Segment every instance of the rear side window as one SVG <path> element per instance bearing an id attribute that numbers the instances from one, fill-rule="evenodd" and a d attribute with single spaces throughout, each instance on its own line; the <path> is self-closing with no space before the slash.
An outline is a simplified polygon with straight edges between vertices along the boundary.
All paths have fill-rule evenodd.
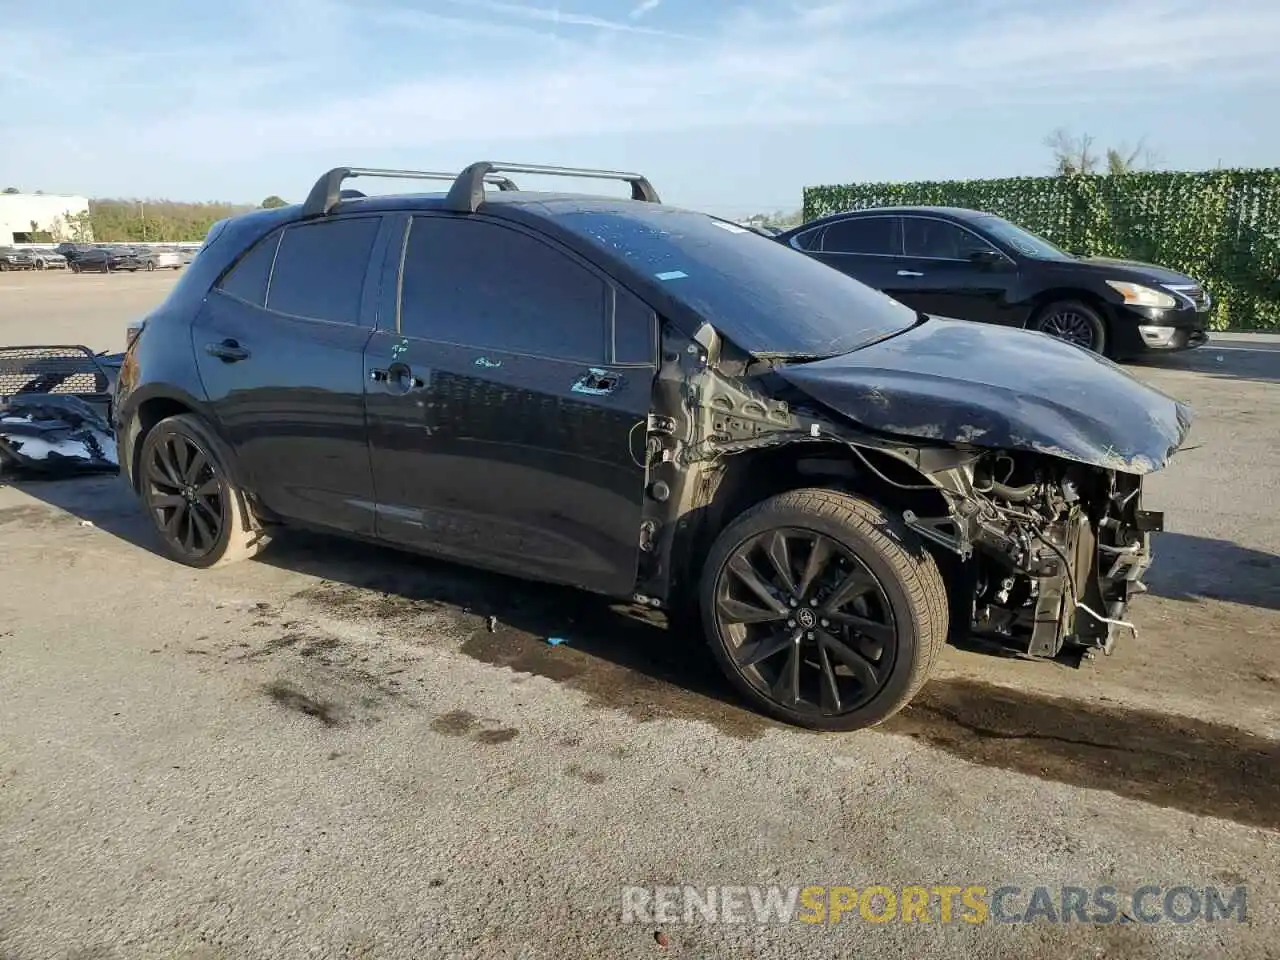
<path id="1" fill-rule="evenodd" d="M 827 226 L 822 238 L 822 251 L 833 253 L 882 255 L 898 255 L 902 251 L 897 217 L 858 217 L 832 223 Z"/>
<path id="2" fill-rule="evenodd" d="M 267 285 L 282 230 L 277 230 L 261 239 L 243 255 L 217 285 L 217 289 L 246 302 L 262 308 L 265 304 Z"/>
<path id="3" fill-rule="evenodd" d="M 282 234 L 268 286 L 266 309 L 290 315 L 311 319 L 354 324 L 359 323 L 362 292 L 370 256 L 380 224 L 378 217 L 363 217 L 289 226 Z"/>
<path id="4" fill-rule="evenodd" d="M 410 231 L 402 278 L 400 332 L 404 335 L 481 348 L 588 363 L 605 363 L 605 282 L 565 254 L 538 239 L 509 228 L 477 220 L 442 217 L 414 217 Z"/>

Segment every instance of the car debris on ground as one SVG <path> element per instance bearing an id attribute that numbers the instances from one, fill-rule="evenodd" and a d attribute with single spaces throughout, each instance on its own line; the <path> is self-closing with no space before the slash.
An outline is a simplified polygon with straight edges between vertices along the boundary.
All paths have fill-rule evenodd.
<path id="1" fill-rule="evenodd" d="M 18 346 L 0 348 L 0 471 L 54 477 L 115 471 L 118 467 L 115 438 L 110 421 L 110 396 L 123 354 L 95 354 L 84 346 Z"/>

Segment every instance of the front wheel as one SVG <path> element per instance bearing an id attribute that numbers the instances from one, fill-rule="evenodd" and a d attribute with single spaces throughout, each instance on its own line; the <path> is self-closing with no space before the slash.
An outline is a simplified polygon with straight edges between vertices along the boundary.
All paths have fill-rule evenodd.
<path id="1" fill-rule="evenodd" d="M 215 435 L 195 415 L 181 414 L 162 419 L 146 434 L 138 458 L 138 486 L 148 514 L 161 539 L 165 554 L 179 562 L 199 569 L 219 566 L 254 556 L 269 540 L 253 516 L 246 498 L 227 469 L 227 455 Z"/>
<path id="2" fill-rule="evenodd" d="M 1031 324 L 1032 328 L 1098 354 L 1105 354 L 1107 344 L 1106 328 L 1102 318 L 1092 307 L 1077 301 L 1062 301 L 1049 304 L 1039 312 Z"/>
<path id="3" fill-rule="evenodd" d="M 948 634 L 947 592 L 934 558 L 906 525 L 873 503 L 828 489 L 799 489 L 778 495 L 749 510 L 726 528 L 713 545 L 704 568 L 700 592 L 703 625 L 716 660 L 734 687 L 758 709 L 784 722 L 821 730 L 851 730 L 878 724 L 903 708 L 923 685 Z"/>

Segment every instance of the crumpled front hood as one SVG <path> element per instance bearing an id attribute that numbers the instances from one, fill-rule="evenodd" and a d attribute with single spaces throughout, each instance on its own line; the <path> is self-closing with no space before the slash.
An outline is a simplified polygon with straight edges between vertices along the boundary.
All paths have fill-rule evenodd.
<path id="1" fill-rule="evenodd" d="M 1040 333 L 942 318 L 931 318 L 903 334 L 839 357 L 777 368 L 778 374 L 826 406 L 873 430 L 915 438 L 1001 449 L 1033 451 L 1127 473 L 1144 474 L 1162 468 L 1186 438 L 1193 415 L 1187 406 L 1137 379 L 1111 361 Z"/>

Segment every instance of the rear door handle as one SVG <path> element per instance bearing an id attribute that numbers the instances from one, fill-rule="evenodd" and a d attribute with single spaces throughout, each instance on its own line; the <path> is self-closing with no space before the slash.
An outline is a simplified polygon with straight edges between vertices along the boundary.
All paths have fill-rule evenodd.
<path id="1" fill-rule="evenodd" d="M 211 343 L 206 345 L 205 349 L 208 354 L 222 360 L 226 363 L 238 362 L 250 358 L 250 351 L 240 345 L 236 340 L 229 338 L 217 343 Z"/>
<path id="2" fill-rule="evenodd" d="M 421 378 L 414 376 L 411 369 L 407 364 L 398 361 L 385 368 L 370 368 L 369 373 L 370 381 L 386 385 L 388 392 L 395 394 L 405 394 L 423 388 L 425 384 Z"/>
<path id="3" fill-rule="evenodd" d="M 920 272 L 902 269 L 897 271 L 897 276 L 902 277 L 922 277 L 924 274 Z"/>

